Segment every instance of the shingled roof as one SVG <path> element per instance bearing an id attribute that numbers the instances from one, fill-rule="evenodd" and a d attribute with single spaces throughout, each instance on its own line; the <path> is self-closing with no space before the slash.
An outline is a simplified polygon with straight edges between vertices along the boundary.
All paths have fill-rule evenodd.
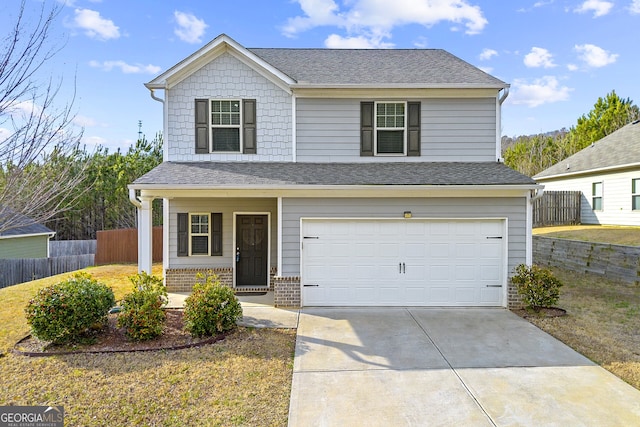
<path id="1" fill-rule="evenodd" d="M 484 86 L 501 88 L 509 85 L 475 67 L 455 56 L 441 49 L 290 49 L 268 48 L 249 48 L 248 50 L 293 79 L 299 84 L 322 85 L 419 85 L 430 86 Z"/>
<path id="2" fill-rule="evenodd" d="M 288 187 L 303 186 L 352 186 L 375 185 L 385 186 L 402 185 L 531 185 L 536 184 L 532 179 L 511 169 L 503 164 L 490 162 L 471 163 L 467 162 L 399 163 L 322 163 L 261 162 L 164 162 L 132 183 L 132 188 L 143 188 L 147 186 L 197 188 Z"/>
<path id="3" fill-rule="evenodd" d="M 227 35 L 221 34 L 203 47 L 144 85 L 151 89 L 165 89 L 169 80 L 179 81 L 222 54 L 230 51 L 243 57 L 246 63 L 251 64 L 265 73 L 270 73 L 273 77 L 289 87 L 306 87 L 319 88 L 347 86 L 352 87 L 405 88 L 487 88 L 500 90 L 510 85 L 488 74 L 476 67 L 441 49 L 308 49 L 286 48 L 245 48 Z"/>
<path id="4" fill-rule="evenodd" d="M 26 216 L 16 212 L 11 209 L 5 207 L 0 210 L 0 228 L 11 227 L 11 228 L 0 232 L 0 237 L 8 238 L 9 237 L 16 237 L 24 235 L 56 234 L 55 232 L 47 227 L 36 222 L 32 219 Z"/>
<path id="5" fill-rule="evenodd" d="M 543 180 L 547 178 L 586 173 L 596 170 L 613 169 L 634 165 L 640 168 L 640 121 L 636 121 L 621 128 L 591 145 L 534 176 L 534 179 Z"/>

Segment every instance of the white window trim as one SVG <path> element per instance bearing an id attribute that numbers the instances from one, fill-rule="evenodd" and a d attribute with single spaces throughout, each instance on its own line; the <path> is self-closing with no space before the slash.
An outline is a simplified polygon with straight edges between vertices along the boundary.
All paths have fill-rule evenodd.
<path id="1" fill-rule="evenodd" d="M 202 212 L 194 212 L 188 214 L 188 250 L 189 256 L 199 257 L 200 256 L 211 256 L 211 217 L 210 213 Z M 208 228 L 209 232 L 205 234 L 206 233 L 192 233 L 192 216 L 208 216 Z M 203 236 L 207 235 L 207 247 L 208 249 L 206 254 L 192 254 L 192 236 Z"/>
<path id="2" fill-rule="evenodd" d="M 374 101 L 374 121 L 373 125 L 374 135 L 374 156 L 387 157 L 396 157 L 407 156 L 408 118 L 408 101 L 398 101 L 389 100 L 385 101 Z M 380 130 L 403 130 L 403 153 L 378 153 L 378 139 L 377 137 L 379 129 L 377 125 L 377 108 L 379 104 L 404 104 L 404 128 L 380 128 Z"/>
<path id="3" fill-rule="evenodd" d="M 208 107 L 209 113 L 208 121 L 209 125 L 209 153 L 222 154 L 228 153 L 239 154 L 243 153 L 243 108 L 243 99 L 237 98 L 234 99 L 230 98 L 210 98 Z M 223 101 L 232 102 L 237 101 L 239 104 L 239 125 L 212 125 L 212 118 L 213 112 L 211 106 L 211 101 Z M 239 151 L 214 151 L 213 146 L 214 142 L 213 137 L 213 128 L 237 128 L 239 135 Z"/>
<path id="4" fill-rule="evenodd" d="M 632 184 L 631 193 L 632 198 L 631 203 L 631 211 L 634 212 L 640 212 L 640 209 L 634 209 L 633 206 L 633 198 L 636 196 L 640 196 L 640 178 L 632 178 L 631 183 Z M 637 184 L 634 193 L 634 182 L 637 182 Z"/>
<path id="5" fill-rule="evenodd" d="M 592 210 L 595 211 L 600 212 L 604 210 L 604 182 L 602 181 L 594 181 L 596 182 L 592 182 L 592 187 L 591 185 L 592 190 L 591 203 Z M 600 184 L 600 195 L 598 196 L 594 194 L 594 187 L 596 184 Z M 596 209 L 595 206 L 594 199 L 599 197 L 600 201 L 600 205 L 601 205 L 600 209 Z"/>

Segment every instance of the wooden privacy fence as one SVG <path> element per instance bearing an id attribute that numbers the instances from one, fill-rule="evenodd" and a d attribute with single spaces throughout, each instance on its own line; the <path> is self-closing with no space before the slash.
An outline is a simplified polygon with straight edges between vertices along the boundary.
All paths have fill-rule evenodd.
<path id="1" fill-rule="evenodd" d="M 94 254 L 87 254 L 50 258 L 20 259 L 0 259 L 0 288 L 7 287 L 12 285 L 81 269 L 90 266 L 94 266 Z"/>
<path id="2" fill-rule="evenodd" d="M 96 265 L 100 265 L 118 263 L 137 263 L 138 259 L 138 248 L 137 229 L 121 229 L 117 230 L 97 231 L 97 244 L 95 260 Z M 161 262 L 163 250 L 162 233 L 162 226 L 153 227 L 153 262 Z"/>
<path id="3" fill-rule="evenodd" d="M 67 240 L 57 241 L 51 240 L 49 243 L 49 257 L 60 257 L 76 255 L 95 254 L 96 252 L 96 240 Z"/>
<path id="4" fill-rule="evenodd" d="M 537 227 L 553 225 L 567 225 L 580 224 L 581 195 L 581 191 L 545 191 L 542 196 L 534 201 L 533 208 L 533 226 Z"/>

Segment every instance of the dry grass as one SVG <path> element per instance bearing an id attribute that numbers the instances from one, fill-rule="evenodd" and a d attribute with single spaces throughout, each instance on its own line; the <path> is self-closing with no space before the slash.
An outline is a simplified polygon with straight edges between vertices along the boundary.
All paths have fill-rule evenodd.
<path id="1" fill-rule="evenodd" d="M 578 226 L 561 226 L 533 228 L 533 235 L 541 235 L 545 237 L 551 237 L 593 242 L 606 243 L 633 246 L 640 246 L 640 227 L 622 226 L 576 225 Z"/>
<path id="2" fill-rule="evenodd" d="M 29 358 L 9 353 L 0 358 L 0 405 L 64 405 L 65 419 L 67 425 L 103 425 L 226 426 L 230 425 L 279 426 L 287 424 L 295 338 L 295 331 L 239 328 L 236 332 L 217 344 L 184 350 L 117 354 L 84 354 L 38 358 Z M 0 354 L 9 348 L 28 331 L 22 311 L 28 300 L 39 288 L 64 278 L 67 274 L 0 290 L 0 301 L 4 302 L 0 314 Z M 117 299 L 130 290 L 131 283 L 125 278 L 136 271 L 136 266 L 105 266 L 87 269 L 94 277 L 113 288 Z"/>
<path id="3" fill-rule="evenodd" d="M 567 316 L 548 319 L 528 319 L 536 325 L 640 390 L 640 286 L 609 280 L 596 276 L 554 268 L 554 273 L 564 282 L 558 306 L 567 310 Z"/>

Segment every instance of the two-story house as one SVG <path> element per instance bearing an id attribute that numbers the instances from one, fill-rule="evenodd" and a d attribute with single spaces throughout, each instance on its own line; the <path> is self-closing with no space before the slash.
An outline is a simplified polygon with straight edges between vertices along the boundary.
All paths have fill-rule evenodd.
<path id="1" fill-rule="evenodd" d="M 226 285 L 245 290 L 273 289 L 276 306 L 509 306 L 517 302 L 517 296 L 508 279 L 517 264 L 531 262 L 531 201 L 540 188 L 533 180 L 506 167 L 500 160 L 501 107 L 510 86 L 441 49 L 383 50 L 285 49 L 248 49 L 223 34 L 145 85 L 153 98 L 163 103 L 165 144 L 163 163 L 130 185 L 132 202 L 138 206 L 140 223 L 140 269 L 151 270 L 151 200 L 161 198 L 164 202 L 164 275 L 169 291 L 190 291 L 197 271 L 213 270 Z"/>

